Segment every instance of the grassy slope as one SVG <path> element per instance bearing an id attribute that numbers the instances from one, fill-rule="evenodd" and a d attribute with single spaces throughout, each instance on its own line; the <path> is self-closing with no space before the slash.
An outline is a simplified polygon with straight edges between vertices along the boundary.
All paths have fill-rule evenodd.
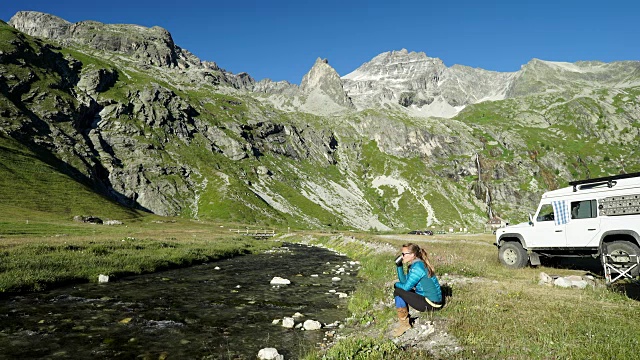
<path id="1" fill-rule="evenodd" d="M 116 219 L 127 222 L 141 218 L 144 214 L 123 207 L 108 199 L 95 193 L 92 189 L 61 171 L 64 164 L 45 152 L 37 152 L 28 148 L 11 138 L 4 136 L 0 136 L 0 200 L 0 234 L 5 233 L 37 232 L 38 224 L 50 221 L 71 221 L 75 215 L 93 215 L 105 219 Z M 16 226 L 21 223 L 29 226 Z"/>

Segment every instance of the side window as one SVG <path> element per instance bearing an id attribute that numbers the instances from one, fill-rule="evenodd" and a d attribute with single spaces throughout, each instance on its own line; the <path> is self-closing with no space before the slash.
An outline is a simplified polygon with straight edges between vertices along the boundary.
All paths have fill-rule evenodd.
<path id="1" fill-rule="evenodd" d="M 585 200 L 583 201 L 579 201 L 571 202 L 571 219 L 578 219 L 593 218 L 597 217 L 597 205 L 596 200 Z"/>
<path id="2" fill-rule="evenodd" d="M 554 221 L 554 212 L 553 208 L 551 204 L 543 204 L 540 209 L 540 210 L 536 219 L 536 221 L 540 222 L 543 221 Z"/>

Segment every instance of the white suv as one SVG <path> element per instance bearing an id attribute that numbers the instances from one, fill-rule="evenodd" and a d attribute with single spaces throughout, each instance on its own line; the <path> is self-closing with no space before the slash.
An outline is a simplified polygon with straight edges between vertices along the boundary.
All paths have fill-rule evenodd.
<path id="1" fill-rule="evenodd" d="M 520 268 L 529 264 L 540 265 L 540 257 L 582 257 L 586 256 L 599 257 L 603 260 L 603 254 L 607 255 L 622 267 L 631 267 L 640 255 L 640 173 L 634 173 L 570 182 L 568 187 L 544 193 L 535 216 L 530 215 L 529 222 L 501 228 L 496 231 L 496 245 L 499 250 L 499 259 L 506 266 L 512 268 Z M 638 276 L 639 265 L 629 271 L 632 276 Z"/>

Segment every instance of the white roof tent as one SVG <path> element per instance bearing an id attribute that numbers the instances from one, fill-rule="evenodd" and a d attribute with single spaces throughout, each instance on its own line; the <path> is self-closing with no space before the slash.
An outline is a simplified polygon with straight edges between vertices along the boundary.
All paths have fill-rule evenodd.
<path id="1" fill-rule="evenodd" d="M 602 177 L 598 178 L 581 180 L 573 181 L 569 182 L 569 186 L 573 186 L 573 192 L 584 189 L 588 189 L 599 186 L 606 185 L 610 188 L 616 185 L 616 180 L 623 179 L 631 178 L 640 177 L 640 172 L 635 172 L 637 173 L 624 174 Z"/>

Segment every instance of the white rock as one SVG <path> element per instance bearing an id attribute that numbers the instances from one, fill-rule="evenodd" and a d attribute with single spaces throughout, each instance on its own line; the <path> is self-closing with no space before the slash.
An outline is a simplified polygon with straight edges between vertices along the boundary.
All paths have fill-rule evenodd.
<path id="1" fill-rule="evenodd" d="M 295 324 L 294 318 L 290 317 L 284 317 L 282 321 L 282 326 L 286 328 L 293 328 Z"/>
<path id="2" fill-rule="evenodd" d="M 587 281 L 583 280 L 580 280 L 576 281 L 571 281 L 572 287 L 576 287 L 580 289 L 582 289 L 586 288 L 588 284 Z"/>
<path id="3" fill-rule="evenodd" d="M 573 282 L 574 281 L 581 281 L 584 279 L 580 276 L 575 275 L 565 276 L 566 279 Z"/>
<path id="4" fill-rule="evenodd" d="M 541 272 L 539 275 L 539 279 L 540 279 L 539 283 L 545 283 L 550 284 L 553 282 L 553 278 L 544 272 Z"/>
<path id="5" fill-rule="evenodd" d="M 220 270 L 220 267 L 217 266 L 213 269 L 216 270 Z"/>
<path id="6" fill-rule="evenodd" d="M 340 281 L 341 281 L 341 278 L 337 277 L 333 277 L 331 280 L 335 282 Z"/>
<path id="7" fill-rule="evenodd" d="M 291 281 L 290 280 L 279 277 L 275 277 L 271 280 L 270 284 L 273 285 L 287 285 L 291 283 Z"/>
<path id="8" fill-rule="evenodd" d="M 313 320 L 306 320 L 303 325 L 304 329 L 307 330 L 317 330 L 321 328 L 322 326 L 320 322 Z"/>
<path id="9" fill-rule="evenodd" d="M 340 297 L 338 298 L 347 298 L 348 296 L 348 294 L 340 292 L 339 292 L 336 294 Z"/>
<path id="10" fill-rule="evenodd" d="M 98 282 L 101 283 L 105 283 L 109 282 L 109 276 L 107 275 L 100 274 L 98 277 Z"/>
<path id="11" fill-rule="evenodd" d="M 313 277 L 317 277 L 320 275 L 316 274 L 313 274 L 309 276 Z"/>
<path id="12" fill-rule="evenodd" d="M 560 277 L 555 280 L 554 281 L 554 285 L 565 288 L 568 288 L 572 286 L 572 282 L 562 277 Z"/>
<path id="13" fill-rule="evenodd" d="M 298 312 L 297 312 L 292 316 L 294 319 L 304 317 L 304 315 Z"/>
<path id="14" fill-rule="evenodd" d="M 258 355 L 258 359 L 263 360 L 284 360 L 284 356 L 279 354 L 276 348 L 264 348 L 259 351 Z"/>
<path id="15" fill-rule="evenodd" d="M 332 289 L 327 292 L 331 293 L 336 293 L 336 290 Z"/>
<path id="16" fill-rule="evenodd" d="M 280 319 L 274 319 L 272 322 L 272 324 L 276 325 L 277 324 L 280 322 Z"/>

